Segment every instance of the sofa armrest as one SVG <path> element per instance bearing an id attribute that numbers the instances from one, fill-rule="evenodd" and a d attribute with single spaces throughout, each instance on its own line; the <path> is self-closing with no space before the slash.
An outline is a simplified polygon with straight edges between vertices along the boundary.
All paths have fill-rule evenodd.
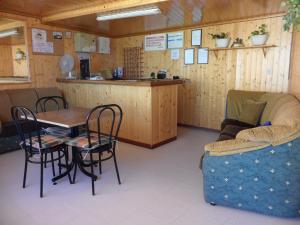
<path id="1" fill-rule="evenodd" d="M 205 145 L 205 151 L 210 153 L 208 154 L 212 156 L 217 156 L 230 155 L 245 152 L 257 150 L 270 146 L 270 144 L 266 143 L 258 142 L 254 142 L 241 139 L 232 139 L 234 140 L 229 140 L 216 142 Z"/>

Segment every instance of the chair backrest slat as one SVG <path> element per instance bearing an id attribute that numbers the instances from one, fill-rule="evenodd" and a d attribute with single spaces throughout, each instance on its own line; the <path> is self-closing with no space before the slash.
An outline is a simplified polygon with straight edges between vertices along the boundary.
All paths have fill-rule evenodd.
<path id="1" fill-rule="evenodd" d="M 54 109 L 51 109 L 57 111 L 63 109 L 67 109 L 68 107 L 68 105 L 66 101 L 63 97 L 59 96 L 47 96 L 45 97 L 39 98 L 36 103 L 35 108 L 36 113 L 39 112 L 44 112 L 48 111 L 50 107 L 48 106 L 54 106 Z"/>
<path id="2" fill-rule="evenodd" d="M 92 147 L 91 134 L 91 133 L 96 132 L 95 131 L 91 129 L 91 124 L 96 121 L 96 131 L 98 139 L 98 144 L 101 145 L 102 138 L 101 140 L 102 135 L 107 136 L 110 143 L 114 142 L 118 140 L 119 130 L 122 122 L 123 116 L 123 112 L 120 106 L 116 104 L 109 104 L 105 105 L 100 105 L 93 108 L 88 115 L 86 119 L 86 126 L 87 136 L 90 149 Z M 103 130 L 101 125 L 103 125 L 103 121 L 108 122 L 106 121 L 110 122 L 108 128 Z"/>
<path id="3" fill-rule="evenodd" d="M 42 147 L 41 138 L 41 130 L 40 125 L 37 121 L 35 114 L 29 109 L 25 107 L 19 106 L 13 106 L 11 109 L 11 115 L 12 117 L 17 130 L 22 147 L 26 150 L 29 150 L 26 148 L 30 147 L 30 149 L 32 149 L 33 137 L 37 136 L 38 140 L 40 149 Z M 29 146 L 27 145 L 28 143 L 29 141 Z"/>

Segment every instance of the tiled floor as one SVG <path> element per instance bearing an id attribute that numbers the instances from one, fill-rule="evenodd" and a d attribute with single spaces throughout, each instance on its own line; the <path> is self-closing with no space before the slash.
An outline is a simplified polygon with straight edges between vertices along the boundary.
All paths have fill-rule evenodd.
<path id="1" fill-rule="evenodd" d="M 26 190 L 21 188 L 21 181 L 23 170 L 23 151 L 0 155 L 0 225 L 272 225 L 300 225 L 300 220 L 291 220 L 275 218 L 218 206 L 213 207 L 204 202 L 202 191 L 202 176 L 198 167 L 200 156 L 203 150 L 203 145 L 215 139 L 218 133 L 206 130 L 187 128 L 180 128 L 178 140 L 154 150 L 143 149 L 129 144 L 120 144 L 118 154 L 120 171 L 123 184 L 119 187 L 112 162 L 104 162 L 104 173 L 96 183 L 96 196 L 92 197 L 90 180 L 80 173 L 76 184 L 70 185 L 65 178 L 55 186 L 50 183 L 51 169 L 46 169 L 44 199 L 39 199 L 39 167 L 34 165 L 29 166 Z"/>

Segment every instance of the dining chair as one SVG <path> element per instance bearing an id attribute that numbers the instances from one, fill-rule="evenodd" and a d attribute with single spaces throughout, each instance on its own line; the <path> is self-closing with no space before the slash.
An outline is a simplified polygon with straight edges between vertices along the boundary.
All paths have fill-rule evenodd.
<path id="1" fill-rule="evenodd" d="M 116 104 L 109 104 L 107 105 L 101 105 L 94 108 L 90 111 L 86 119 L 86 133 L 75 138 L 71 139 L 66 142 L 66 145 L 73 146 L 76 150 L 77 160 L 80 160 L 81 166 L 90 166 L 91 171 L 92 191 L 92 195 L 95 195 L 95 187 L 94 183 L 97 178 L 94 174 L 94 165 L 98 163 L 99 167 L 99 173 L 102 174 L 102 162 L 113 158 L 114 162 L 115 170 L 117 175 L 118 183 L 121 184 L 121 182 L 117 163 L 116 154 L 116 147 L 117 145 L 119 132 L 121 125 L 123 117 L 123 113 L 121 107 Z M 73 180 L 73 183 L 75 183 L 76 173 L 76 166 L 75 168 Z M 94 159 L 93 153 L 94 154 L 98 155 L 98 159 Z M 104 153 L 107 153 L 107 157 L 103 158 L 102 157 Z M 89 155 L 89 161 L 84 159 Z"/>
<path id="2" fill-rule="evenodd" d="M 35 111 L 36 113 L 41 112 L 53 111 L 57 111 L 68 108 L 68 104 L 64 97 L 60 96 L 47 96 L 39 98 L 36 102 L 35 107 Z M 56 126 L 52 126 L 46 125 L 43 127 L 43 131 L 47 134 L 62 138 L 64 138 L 69 137 L 71 133 L 71 129 Z M 46 169 L 47 165 L 47 154 L 45 154 L 45 162 L 44 166 Z M 52 167 L 53 176 L 55 176 L 55 169 L 52 165 Z M 51 154 L 51 158 L 53 158 L 53 153 L 49 153 Z M 61 171 L 61 167 L 59 167 L 60 173 Z"/>
<path id="3" fill-rule="evenodd" d="M 19 136 L 20 142 L 20 146 L 25 152 L 25 163 L 23 179 L 23 188 L 25 188 L 26 184 L 27 169 L 28 163 L 40 164 L 40 197 L 43 198 L 43 176 L 44 170 L 43 170 L 45 162 L 51 162 L 54 167 L 54 161 L 59 161 L 61 164 L 61 159 L 65 157 L 65 163 L 68 168 L 68 163 L 66 151 L 66 145 L 64 144 L 64 140 L 51 135 L 42 135 L 41 132 L 42 131 L 39 123 L 36 118 L 35 114 L 29 109 L 24 107 L 19 106 L 15 106 L 11 108 L 11 114 Z M 44 161 L 44 155 L 50 153 L 57 153 L 55 158 L 51 157 L 52 160 Z M 68 173 L 69 180 L 71 183 L 71 177 Z M 30 127 L 30 129 L 27 128 Z"/>

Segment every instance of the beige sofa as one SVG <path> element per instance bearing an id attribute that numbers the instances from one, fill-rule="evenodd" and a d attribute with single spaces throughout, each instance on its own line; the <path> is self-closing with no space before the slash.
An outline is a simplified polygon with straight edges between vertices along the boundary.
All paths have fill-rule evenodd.
<path id="1" fill-rule="evenodd" d="M 28 108 L 33 111 L 35 111 L 35 105 L 37 100 L 42 97 L 49 96 L 62 96 L 61 92 L 58 88 L 53 87 L 49 88 L 36 88 L 20 89 L 0 90 L 0 153 L 2 153 L 14 150 L 19 149 L 18 140 L 17 133 L 16 135 L 16 130 L 12 121 L 10 110 L 12 106 L 23 106 Z"/>

